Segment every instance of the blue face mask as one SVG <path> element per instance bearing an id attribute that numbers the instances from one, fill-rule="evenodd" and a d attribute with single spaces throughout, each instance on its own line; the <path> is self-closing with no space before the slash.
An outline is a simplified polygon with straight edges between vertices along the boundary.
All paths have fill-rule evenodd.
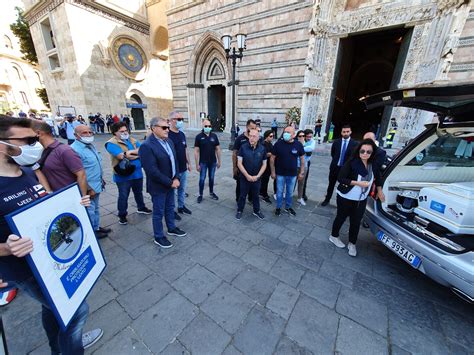
<path id="1" fill-rule="evenodd" d="M 178 120 L 177 122 L 176 120 L 176 127 L 179 131 L 180 130 L 183 128 L 184 122 L 182 120 Z"/>
<path id="2" fill-rule="evenodd" d="M 206 127 L 202 130 L 204 130 L 204 133 L 209 134 L 211 132 L 212 128 L 210 127 Z"/>
<path id="3" fill-rule="evenodd" d="M 284 132 L 283 135 L 284 142 L 285 141 L 287 142 L 291 140 L 291 133 L 287 132 Z"/>

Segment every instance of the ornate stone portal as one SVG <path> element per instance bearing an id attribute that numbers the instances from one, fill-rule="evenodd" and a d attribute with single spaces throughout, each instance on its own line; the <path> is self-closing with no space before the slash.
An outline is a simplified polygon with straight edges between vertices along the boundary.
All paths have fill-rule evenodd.
<path id="1" fill-rule="evenodd" d="M 302 118 L 302 125 L 314 125 L 316 118 L 321 117 L 326 128 L 331 105 L 334 77 L 337 70 L 336 61 L 340 39 L 352 34 L 399 26 L 412 27 L 413 32 L 398 88 L 402 88 L 445 81 L 458 45 L 459 37 L 469 14 L 469 1 L 461 0 L 380 1 L 368 0 L 358 2 L 359 7 L 349 11 L 345 0 L 333 0 L 327 1 L 315 0 L 312 19 L 310 26 L 310 37 L 303 89 Z M 399 144 L 415 136 L 432 115 L 411 109 L 394 108 L 391 116 L 396 118 L 399 126 L 399 133 L 396 137 Z"/>

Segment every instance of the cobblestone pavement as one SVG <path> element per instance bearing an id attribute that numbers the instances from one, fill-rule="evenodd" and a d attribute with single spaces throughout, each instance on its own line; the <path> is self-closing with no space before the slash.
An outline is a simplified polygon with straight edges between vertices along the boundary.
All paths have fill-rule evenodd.
<path id="1" fill-rule="evenodd" d="M 205 196 L 201 205 L 196 203 L 198 176 L 194 170 L 189 179 L 187 206 L 193 211 L 192 216 L 184 216 L 178 226 L 189 233 L 185 238 L 172 238 L 173 249 L 164 250 L 153 244 L 151 216 L 136 215 L 134 200 L 130 199 L 129 226 L 119 225 L 115 215 L 117 190 L 111 180 L 111 170 L 107 154 L 103 153 L 107 182 L 107 191 L 101 195 L 102 226 L 111 226 L 113 232 L 109 238 L 100 241 L 108 263 L 107 269 L 88 298 L 91 312 L 85 330 L 100 326 L 104 330 L 103 339 L 86 352 L 96 354 L 221 354 L 308 354 L 313 353 L 380 354 L 437 353 L 473 354 L 474 345 L 474 309 L 437 284 L 412 268 L 383 246 L 367 230 L 361 229 L 357 258 L 348 257 L 347 250 L 336 249 L 327 239 L 335 211 L 334 199 L 329 207 L 317 207 L 325 192 L 329 157 L 313 156 L 308 188 L 309 201 L 306 207 L 296 207 L 296 218 L 285 215 L 276 218 L 272 213 L 274 206 L 262 205 L 266 218 L 262 221 L 251 215 L 251 207 L 247 204 L 242 221 L 235 220 L 234 181 L 231 177 L 231 152 L 223 151 L 223 167 L 217 171 L 215 192 L 220 196 L 219 202 Z M 41 324 L 40 306 L 20 292 L 18 298 L 2 311 L 11 354 L 48 354 L 48 348 Z M 96 143 L 102 150 L 104 138 L 99 136 Z"/>

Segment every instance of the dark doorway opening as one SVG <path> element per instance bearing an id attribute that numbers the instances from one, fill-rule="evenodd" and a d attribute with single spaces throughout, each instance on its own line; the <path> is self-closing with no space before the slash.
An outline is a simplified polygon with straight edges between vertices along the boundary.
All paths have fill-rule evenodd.
<path id="1" fill-rule="evenodd" d="M 131 108 L 131 113 L 134 123 L 135 130 L 144 130 L 145 128 L 145 124 L 144 113 L 142 108 Z M 135 103 L 142 104 L 142 100 L 141 99 L 138 95 L 135 94 L 131 96 L 132 101 L 133 100 L 137 102 Z"/>
<path id="2" fill-rule="evenodd" d="M 208 116 L 211 122 L 214 131 L 223 131 L 225 128 L 225 100 L 226 88 L 221 85 L 213 85 L 208 88 Z"/>
<path id="3" fill-rule="evenodd" d="M 383 127 L 387 127 L 384 121 L 389 119 L 390 112 L 384 112 L 384 108 L 370 110 L 366 110 L 364 105 L 359 101 L 360 97 L 396 88 L 401 76 L 411 35 L 411 30 L 406 28 L 398 28 L 389 30 L 351 36 L 341 40 L 339 50 L 334 81 L 335 85 L 332 101 L 332 112 L 329 116 L 334 126 L 334 138 L 340 137 L 341 127 L 345 124 L 350 124 L 352 129 L 354 138 L 360 139 L 365 132 L 369 131 L 384 134 Z"/>

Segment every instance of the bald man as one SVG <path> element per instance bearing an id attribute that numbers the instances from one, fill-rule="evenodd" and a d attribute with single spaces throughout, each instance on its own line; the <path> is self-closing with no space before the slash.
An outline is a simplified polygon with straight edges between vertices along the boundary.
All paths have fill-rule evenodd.
<path id="1" fill-rule="evenodd" d="M 374 153 L 374 163 L 373 161 L 374 168 L 378 169 L 379 172 L 386 160 L 386 151 L 380 147 L 373 132 L 368 132 L 364 134 L 363 139 L 370 139 L 376 143 L 377 147 L 376 151 Z"/>
<path id="2" fill-rule="evenodd" d="M 107 237 L 111 230 L 110 228 L 104 228 L 100 227 L 100 216 L 99 197 L 105 185 L 101 163 L 102 163 L 102 159 L 96 148 L 93 144 L 94 140 L 94 134 L 92 128 L 86 125 L 77 125 L 74 130 L 74 135 L 76 139 L 71 145 L 71 147 L 77 154 L 81 160 L 85 171 L 87 183 L 87 194 L 90 195 L 91 204 L 87 209 L 97 239 L 101 239 Z"/>
<path id="3" fill-rule="evenodd" d="M 211 122 L 207 119 L 203 121 L 203 131 L 197 135 L 195 139 L 194 152 L 196 166 L 196 170 L 200 173 L 199 186 L 199 195 L 197 199 L 197 203 L 201 203 L 203 199 L 203 193 L 206 175 L 207 170 L 209 173 L 209 190 L 211 199 L 218 200 L 218 196 L 215 194 L 213 189 L 214 185 L 214 177 L 216 168 L 220 168 L 221 162 L 221 152 L 219 140 L 216 134 L 212 133 L 212 129 Z"/>

